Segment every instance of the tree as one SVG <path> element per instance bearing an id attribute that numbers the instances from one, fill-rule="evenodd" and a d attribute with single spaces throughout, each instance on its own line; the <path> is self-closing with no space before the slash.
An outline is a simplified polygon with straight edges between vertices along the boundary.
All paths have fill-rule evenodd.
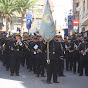
<path id="1" fill-rule="evenodd" d="M 4 18 L 5 16 L 6 22 L 6 32 L 8 32 L 8 19 L 14 15 L 14 13 L 12 12 L 16 11 L 15 4 L 16 0 L 0 0 L 0 11 L 2 14 Z"/>
<path id="2" fill-rule="evenodd" d="M 26 9 L 27 9 L 31 8 L 37 4 L 35 3 L 39 0 L 16 0 L 16 2 L 17 12 L 22 15 L 21 22 L 21 29 L 22 31 L 23 24 L 23 20 L 25 15 Z"/>

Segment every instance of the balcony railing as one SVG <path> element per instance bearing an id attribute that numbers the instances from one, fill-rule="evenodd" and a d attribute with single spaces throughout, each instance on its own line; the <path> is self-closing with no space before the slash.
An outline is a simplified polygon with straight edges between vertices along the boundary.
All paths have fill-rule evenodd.
<path id="1" fill-rule="evenodd" d="M 88 15 L 88 9 L 87 11 L 83 13 L 82 18 L 82 19 Z"/>

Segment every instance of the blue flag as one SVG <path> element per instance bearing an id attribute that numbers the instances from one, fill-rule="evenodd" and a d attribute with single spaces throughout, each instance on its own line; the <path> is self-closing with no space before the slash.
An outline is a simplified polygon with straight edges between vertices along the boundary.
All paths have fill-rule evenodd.
<path id="1" fill-rule="evenodd" d="M 51 41 L 53 37 L 54 37 L 56 33 L 55 26 L 53 19 L 52 12 L 50 8 L 49 1 L 47 0 L 47 1 L 44 12 L 42 19 L 41 27 L 40 28 L 39 32 L 42 37 L 43 37 L 46 42 L 47 42 Z"/>

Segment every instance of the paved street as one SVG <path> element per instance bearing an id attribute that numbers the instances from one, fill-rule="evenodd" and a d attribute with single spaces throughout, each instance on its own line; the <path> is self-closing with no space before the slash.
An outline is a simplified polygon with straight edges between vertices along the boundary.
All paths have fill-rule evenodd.
<path id="1" fill-rule="evenodd" d="M 5 70 L 5 69 L 2 65 L 2 63 L 0 63 L 0 88 L 88 88 L 88 77 L 84 76 L 83 77 L 79 77 L 78 74 L 74 74 L 71 72 L 67 73 L 69 72 L 65 72 L 66 77 L 60 77 L 59 76 L 58 81 L 61 83 L 57 84 L 52 83 L 54 84 L 47 84 L 46 81 L 46 76 L 45 78 L 39 77 L 41 78 L 37 78 L 32 72 L 28 72 L 26 68 L 21 67 L 20 71 L 20 75 L 19 77 L 15 76 L 10 76 L 10 73 L 6 71 Z"/>

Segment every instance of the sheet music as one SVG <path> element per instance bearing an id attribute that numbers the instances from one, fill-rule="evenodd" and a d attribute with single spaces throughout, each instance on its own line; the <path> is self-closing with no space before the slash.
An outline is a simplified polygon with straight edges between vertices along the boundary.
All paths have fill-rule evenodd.
<path id="1" fill-rule="evenodd" d="M 34 49 L 38 49 L 38 45 L 36 44 L 34 47 Z"/>

